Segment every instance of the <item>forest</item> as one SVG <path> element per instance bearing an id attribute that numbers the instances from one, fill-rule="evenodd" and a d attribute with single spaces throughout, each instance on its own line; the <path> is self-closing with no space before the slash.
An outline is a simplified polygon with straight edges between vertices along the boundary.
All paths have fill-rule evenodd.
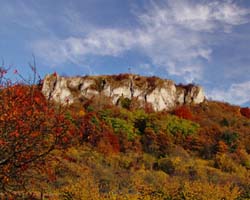
<path id="1" fill-rule="evenodd" d="M 113 105 L 109 99 L 100 95 L 84 101 L 70 105 L 60 105 L 46 99 L 41 92 L 42 80 L 39 80 L 35 67 L 31 68 L 35 77 L 29 83 L 25 82 L 19 72 L 0 67 L 0 199 L 14 199 L 93 200 L 115 199 L 120 200 L 176 200 L 181 199 L 189 200 L 193 199 L 208 200 L 239 200 L 250 199 L 250 109 L 211 100 L 206 100 L 200 104 L 183 105 L 169 111 L 155 112 L 150 104 L 145 105 L 144 108 L 138 108 L 136 99 L 121 98 L 119 106 Z M 7 77 L 8 73 L 14 73 L 21 81 L 13 82 Z"/>

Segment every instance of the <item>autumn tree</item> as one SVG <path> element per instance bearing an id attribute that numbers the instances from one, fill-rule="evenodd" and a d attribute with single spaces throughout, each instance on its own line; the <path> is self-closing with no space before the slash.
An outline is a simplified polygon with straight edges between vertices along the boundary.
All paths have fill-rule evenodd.
<path id="1" fill-rule="evenodd" d="M 68 143 L 69 137 L 74 134 L 74 126 L 66 119 L 62 109 L 53 107 L 46 100 L 39 89 L 36 85 L 12 84 L 9 80 L 5 79 L 6 69 L 0 68 L 0 120 L 0 194 L 13 191 L 23 190 L 25 186 L 27 171 L 38 168 L 43 164 L 43 158 L 53 150 L 58 147 L 61 148 Z M 19 73 L 16 70 L 15 73 Z"/>
<path id="2" fill-rule="evenodd" d="M 103 121 L 99 119 L 95 112 L 89 112 L 91 113 L 87 113 L 84 117 L 83 115 L 80 126 L 81 127 L 82 137 L 81 142 L 85 142 L 89 143 L 93 146 L 97 147 L 97 149 L 103 153 L 108 154 L 116 153 L 120 151 L 120 146 L 119 141 L 117 135 L 115 135 L 113 129 L 110 127 Z"/>

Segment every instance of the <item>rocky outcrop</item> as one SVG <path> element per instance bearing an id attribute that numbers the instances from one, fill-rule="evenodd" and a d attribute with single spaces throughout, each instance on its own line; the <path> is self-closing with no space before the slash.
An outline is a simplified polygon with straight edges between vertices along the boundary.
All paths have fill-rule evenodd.
<path id="1" fill-rule="evenodd" d="M 73 77 L 62 77 L 56 74 L 55 74 L 45 76 L 43 83 L 42 91 L 46 98 L 64 104 L 71 104 L 82 99 L 89 99 L 98 95 L 104 95 L 105 97 L 109 97 L 113 104 L 117 104 L 120 98 L 136 99 L 143 104 L 150 103 L 155 111 L 169 110 L 179 105 L 195 103 L 196 104 L 203 102 L 205 98 L 203 90 L 200 86 L 192 85 L 176 85 L 172 80 L 165 80 L 155 77 L 146 77 L 130 74 L 125 74 L 105 76 L 95 76 Z"/>

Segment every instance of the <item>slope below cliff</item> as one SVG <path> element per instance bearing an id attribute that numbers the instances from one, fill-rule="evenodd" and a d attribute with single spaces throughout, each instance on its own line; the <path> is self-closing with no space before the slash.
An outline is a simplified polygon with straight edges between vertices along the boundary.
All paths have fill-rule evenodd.
<path id="1" fill-rule="evenodd" d="M 113 104 L 118 104 L 121 98 L 135 99 L 142 104 L 150 103 L 155 111 L 169 110 L 179 105 L 188 104 L 197 104 L 203 102 L 205 98 L 202 87 L 195 85 L 176 85 L 173 81 L 162 79 L 155 77 L 147 77 L 131 74 L 110 75 L 75 77 L 63 77 L 56 74 L 46 75 L 43 84 L 42 91 L 46 98 L 62 104 L 70 104 L 81 101 L 83 99 L 90 99 L 95 96 L 102 95 L 109 98 Z"/>

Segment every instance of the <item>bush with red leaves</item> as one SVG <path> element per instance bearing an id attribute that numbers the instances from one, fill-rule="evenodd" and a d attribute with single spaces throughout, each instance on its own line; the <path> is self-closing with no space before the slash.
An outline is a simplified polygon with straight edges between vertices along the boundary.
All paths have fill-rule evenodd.
<path id="1" fill-rule="evenodd" d="M 193 119 L 193 116 L 191 111 L 188 107 L 183 105 L 184 106 L 181 106 L 175 109 L 174 111 L 174 115 L 178 116 L 179 117 L 184 119 L 191 120 Z"/>
<path id="2" fill-rule="evenodd" d="M 244 117 L 250 118 L 250 108 L 246 107 L 244 108 L 240 108 L 240 111 L 241 115 L 246 116 Z"/>

